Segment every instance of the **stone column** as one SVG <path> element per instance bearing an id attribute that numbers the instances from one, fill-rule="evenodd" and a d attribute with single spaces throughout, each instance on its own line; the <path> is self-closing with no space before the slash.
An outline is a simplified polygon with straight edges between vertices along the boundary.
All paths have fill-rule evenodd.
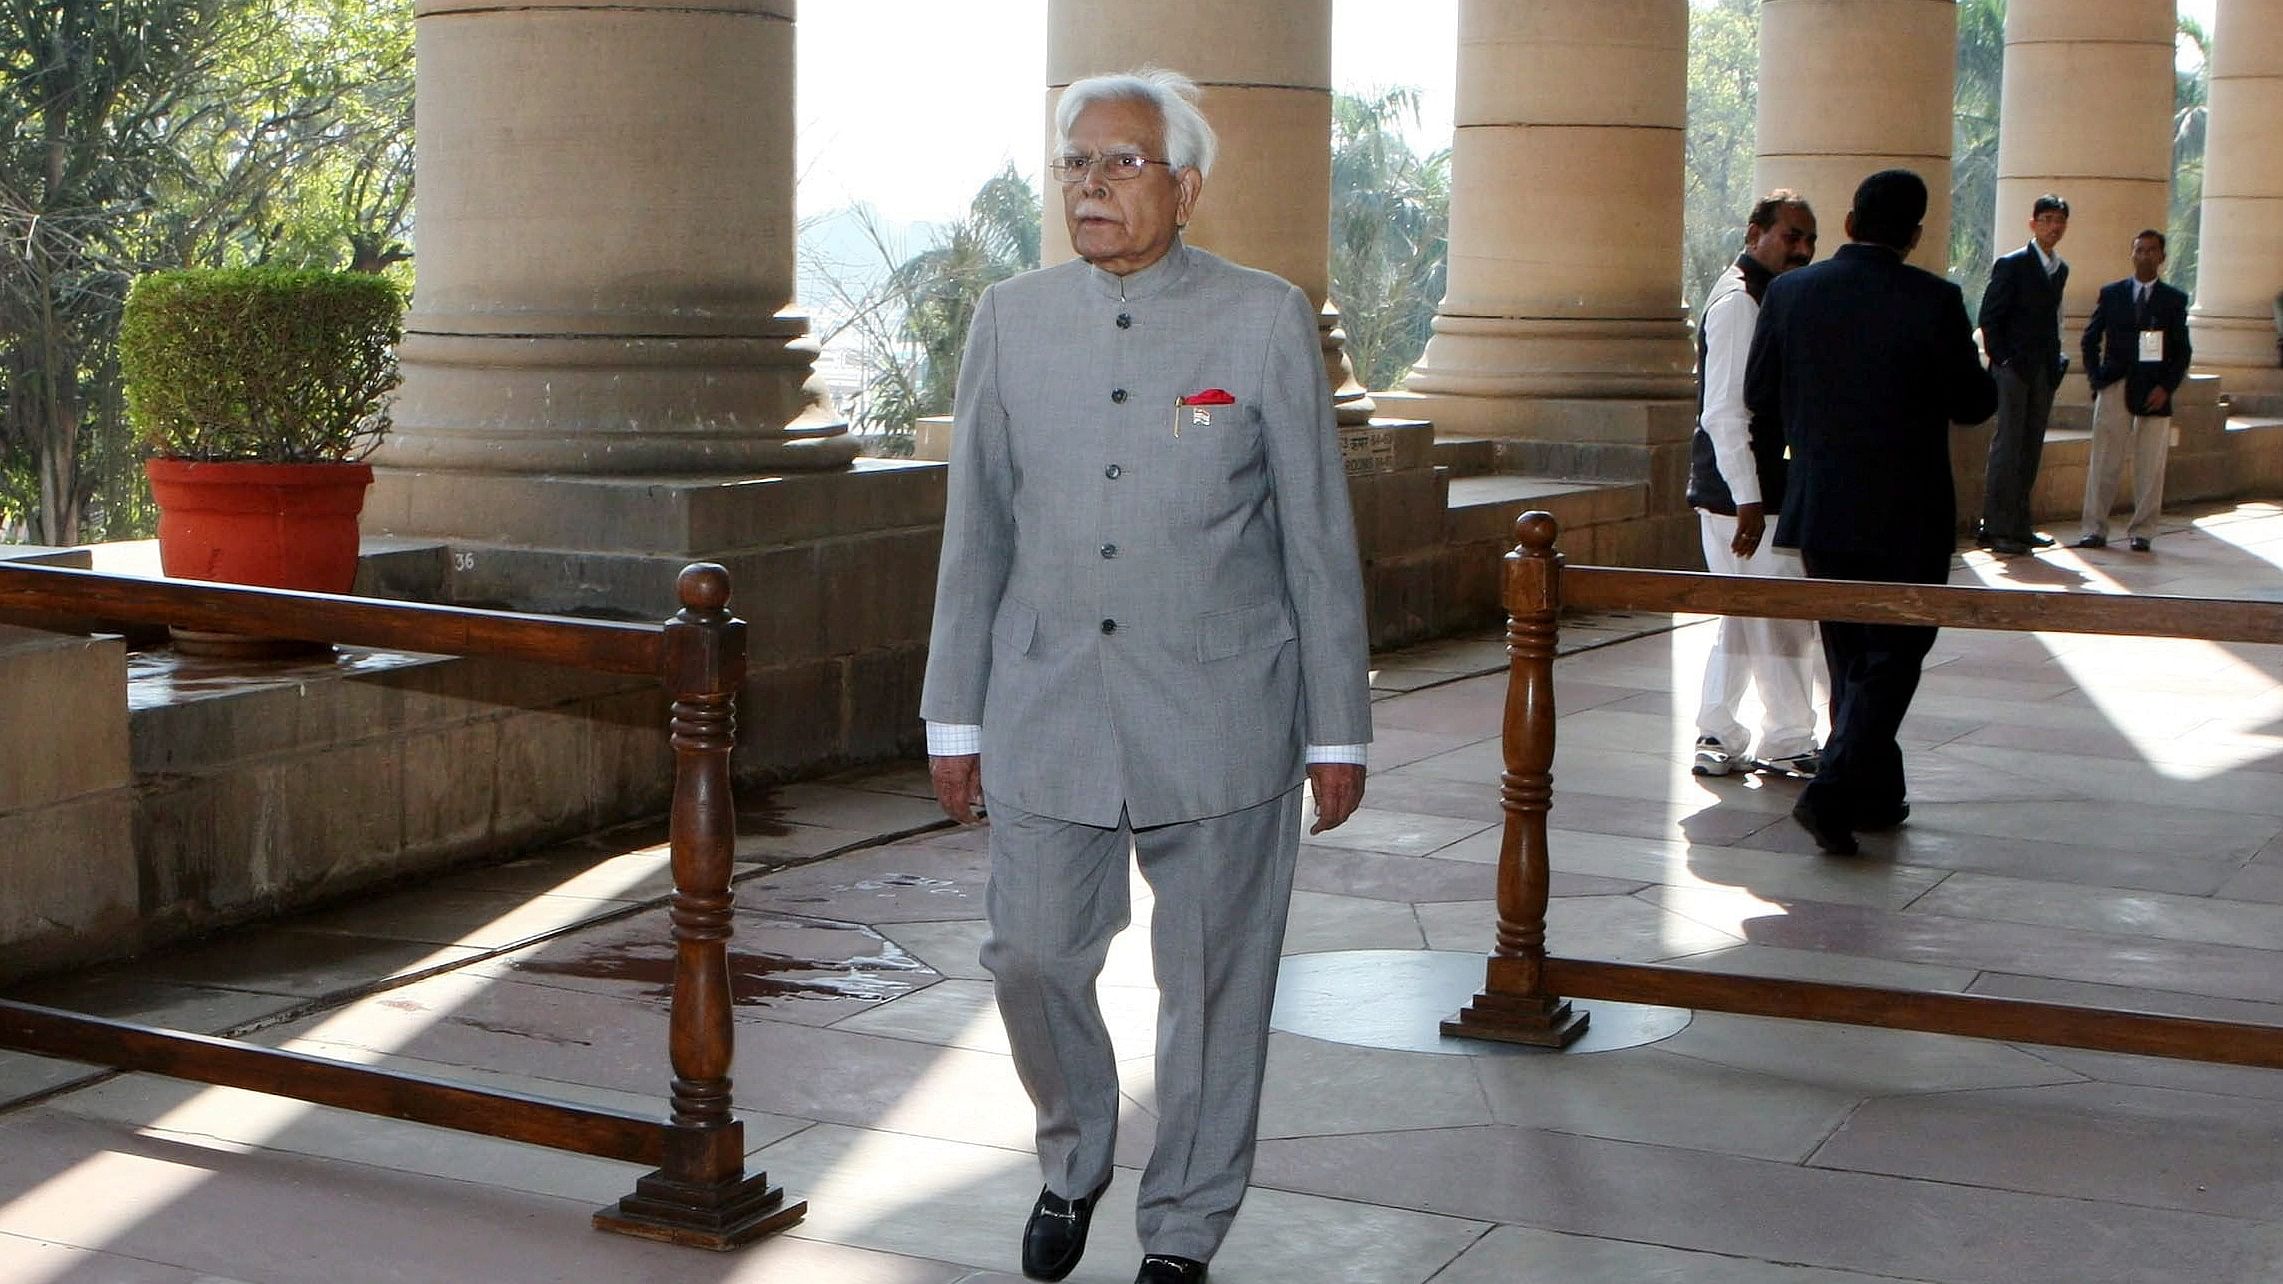
<path id="1" fill-rule="evenodd" d="M 2165 229 L 2169 206 L 2176 8 L 2172 0 L 2010 0 L 2007 10 L 1994 249 L 2002 254 L 2026 242 L 2029 216 L 2036 197 L 2051 190 L 2071 202 L 2070 226 L 2059 252 L 2073 266 L 2064 304 L 2064 347 L 2073 352 L 2101 285 L 2129 274 L 2131 238 L 2142 228 Z"/>
<path id="2" fill-rule="evenodd" d="M 2283 370 L 2278 370 L 2273 308 L 2277 290 L 2283 290 L 2283 143 L 2278 142 L 2278 122 L 2283 120 L 2283 0 L 2219 0 L 2215 15 L 2196 300 L 2190 317 L 2195 367 L 2222 376 L 2229 392 L 2283 395 Z"/>
<path id="3" fill-rule="evenodd" d="M 1844 222 L 1856 185 L 1873 171 L 1909 168 L 1925 179 L 1931 197 L 1920 245 L 1909 260 L 1938 274 L 1948 267 L 1957 21 L 1956 0 L 1762 0 L 1755 188 L 1787 187 L 1802 192 L 1817 211 L 1822 239 L 1819 258 L 1845 242 Z M 2072 105 L 2087 95 L 2057 88 L 2055 98 Z"/>
<path id="4" fill-rule="evenodd" d="M 1328 291 L 1331 94 L 1331 0 L 1168 0 L 1150 7 L 1148 21 L 1135 21 L 1133 7 L 1113 0 L 1049 0 L 1045 145 L 1051 148 L 1053 111 L 1063 89 L 1079 78 L 1157 65 L 1187 74 L 1203 89 L 1201 106 L 1219 138 L 1219 156 L 1186 239 L 1235 262 L 1274 273 L 1293 283 L 1320 305 L 1325 364 L 1343 424 L 1367 422 L 1374 407 L 1350 368 Z M 1052 264 L 1072 257 L 1057 191 L 1050 180 L 1045 194 L 1042 258 Z"/>
<path id="5" fill-rule="evenodd" d="M 1461 0 L 1447 290 L 1428 346 L 1407 384 L 1441 432 L 1519 436 L 1576 435 L 1561 423 L 1544 423 L 1551 399 L 1681 399 L 1693 397 L 1693 355 L 1681 301 L 1687 2 L 1679 0 Z"/>
<path id="6" fill-rule="evenodd" d="M 751 473 L 844 465 L 856 451 L 813 370 L 806 318 L 794 310 L 794 0 L 542 0 L 507 8 L 487 0 L 416 0 L 418 287 L 401 352 L 405 376 L 394 432 L 374 462 L 399 467 L 528 474 Z"/>

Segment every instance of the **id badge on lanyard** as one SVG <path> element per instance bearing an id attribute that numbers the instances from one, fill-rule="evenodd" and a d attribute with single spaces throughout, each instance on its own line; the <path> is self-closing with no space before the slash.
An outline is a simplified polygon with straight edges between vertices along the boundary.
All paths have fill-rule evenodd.
<path id="1" fill-rule="evenodd" d="M 2161 362 L 2164 358 L 2164 331 L 2156 329 L 2138 331 L 2138 360 L 2142 362 Z"/>

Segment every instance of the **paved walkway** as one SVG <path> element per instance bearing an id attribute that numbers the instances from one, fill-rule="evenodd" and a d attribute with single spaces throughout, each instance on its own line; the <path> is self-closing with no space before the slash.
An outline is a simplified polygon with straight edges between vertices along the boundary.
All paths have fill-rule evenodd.
<path id="1" fill-rule="evenodd" d="M 1367 809 L 1302 853 L 1254 1191 L 1213 1273 L 1228 1284 L 1754 1281 L 2272 1281 L 2283 1277 L 2283 1073 L 1598 1003 L 1590 1041 L 1563 1055 L 1439 1041 L 1432 1026 L 1472 988 L 1491 935 L 1500 686 L 1500 643 L 1483 637 L 1385 657 Z M 630 1190 L 636 1168 L 254 1096 L 0 1053 L 0 1280 L 21 1282 L 724 1281 L 872 1284 L 1013 1280 L 1018 1229 L 1037 1185 L 1025 1105 L 980 970 L 982 836 L 940 828 L 919 767 L 908 766 L 775 790 L 742 821 L 737 1086 L 756 1163 L 812 1206 L 791 1234 L 726 1257 L 595 1234 L 587 1214 Z M 1906 731 L 1915 813 L 1898 835 L 1866 835 L 1863 858 L 1823 859 L 1786 818 L 1794 782 L 1688 776 L 1689 714 L 1710 628 L 1699 619 L 1603 618 L 1564 631 L 1551 934 L 1560 952 L 2283 1022 L 2283 650 L 2189 642 L 1946 631 Z M 657 832 L 615 834 L 343 909 L 31 988 L 24 997 L 587 1101 L 653 1109 L 664 1084 L 665 886 Z M 2248 504 L 2169 525 L 2155 551 L 1961 559 L 1961 582 L 2283 597 L 2283 505 Z M 1133 1178 L 1148 1136 L 1152 994 L 1139 922 L 1113 951 L 1102 993 L 1128 1073 L 1129 1136 L 1080 1281 L 1131 1279 Z"/>

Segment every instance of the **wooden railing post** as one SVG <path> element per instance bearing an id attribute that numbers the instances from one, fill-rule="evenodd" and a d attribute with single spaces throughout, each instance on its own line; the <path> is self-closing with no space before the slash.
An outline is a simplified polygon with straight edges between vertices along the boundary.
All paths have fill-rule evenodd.
<path id="1" fill-rule="evenodd" d="M 662 1167 L 638 1180 L 636 1192 L 594 1215 L 597 1228 L 693 1246 L 724 1250 L 791 1225 L 805 1214 L 806 1202 L 785 1203 L 781 1189 L 769 1187 L 765 1173 L 745 1174 L 742 1124 L 733 1117 L 730 1079 L 733 1039 L 727 944 L 733 933 L 733 895 L 730 885 L 735 833 L 729 758 L 735 739 L 734 700 L 745 673 L 745 624 L 728 612 L 729 578 L 723 566 L 703 562 L 683 569 L 677 582 L 682 609 L 664 627 L 663 680 L 672 698 L 671 741 L 677 762 L 670 825 L 671 864 L 675 887 L 671 913 L 676 950 L 670 1021 L 671 1119 Z"/>
<path id="2" fill-rule="evenodd" d="M 1546 817 L 1551 803 L 1556 716 L 1552 668 L 1556 648 L 1561 556 L 1554 548 L 1559 526 L 1549 513 L 1531 510 L 1516 520 L 1517 547 L 1504 558 L 1504 601 L 1509 614 L 1507 643 L 1510 665 L 1502 728 L 1501 806 L 1505 813 L 1497 880 L 1498 925 L 1495 952 L 1487 963 L 1485 989 L 1441 1029 L 1447 1035 L 1552 1047 L 1566 1046 L 1585 1033 L 1590 1015 L 1547 989 L 1544 974 L 1546 922 L 1550 876 Z"/>

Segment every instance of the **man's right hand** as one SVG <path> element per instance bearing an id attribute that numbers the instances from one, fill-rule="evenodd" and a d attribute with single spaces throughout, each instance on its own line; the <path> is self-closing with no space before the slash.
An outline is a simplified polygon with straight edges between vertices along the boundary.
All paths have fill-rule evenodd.
<path id="1" fill-rule="evenodd" d="M 975 808 L 982 800 L 982 777 L 979 754 L 930 757 L 931 781 L 939 804 L 948 816 L 964 826 L 982 823 Z"/>
<path id="2" fill-rule="evenodd" d="M 1732 552 L 1740 558 L 1749 558 L 1754 555 L 1763 538 L 1765 528 L 1764 503 L 1737 504 L 1737 530 L 1731 544 Z"/>

